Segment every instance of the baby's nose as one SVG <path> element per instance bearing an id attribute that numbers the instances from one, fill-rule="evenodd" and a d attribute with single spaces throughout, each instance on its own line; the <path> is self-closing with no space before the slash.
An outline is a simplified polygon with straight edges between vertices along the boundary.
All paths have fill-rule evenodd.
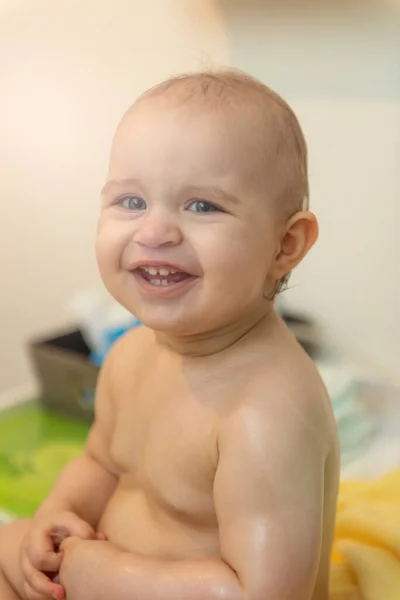
<path id="1" fill-rule="evenodd" d="M 138 228 L 134 236 L 134 241 L 140 245 L 151 248 L 157 248 L 163 246 L 174 246 L 180 244 L 182 241 L 182 233 L 176 220 L 171 215 L 161 214 L 154 214 L 148 213 L 138 224 Z"/>

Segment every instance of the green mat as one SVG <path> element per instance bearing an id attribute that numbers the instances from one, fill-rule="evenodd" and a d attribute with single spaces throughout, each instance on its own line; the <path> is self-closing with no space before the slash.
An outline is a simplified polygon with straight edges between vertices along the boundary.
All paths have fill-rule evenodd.
<path id="1" fill-rule="evenodd" d="M 51 489 L 59 473 L 66 464 L 81 452 L 88 430 L 87 424 L 62 417 L 45 411 L 34 403 L 0 413 L 0 521 L 12 517 L 28 517 L 33 515 L 39 505 Z"/>

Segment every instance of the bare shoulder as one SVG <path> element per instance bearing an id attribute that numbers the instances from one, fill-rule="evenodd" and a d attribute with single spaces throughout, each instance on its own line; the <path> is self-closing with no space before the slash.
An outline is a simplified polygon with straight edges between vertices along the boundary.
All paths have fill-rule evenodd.
<path id="1" fill-rule="evenodd" d="M 272 350 L 261 345 L 259 356 L 266 357 L 256 361 L 252 371 L 252 376 L 246 386 L 246 394 L 238 406 L 236 417 L 233 413 L 231 418 L 241 424 L 252 422 L 264 430 L 264 436 L 280 437 L 289 446 L 291 440 L 307 439 L 312 442 L 320 454 L 326 457 L 337 450 L 337 432 L 330 399 L 315 364 L 290 334 L 277 342 Z"/>
<path id="2" fill-rule="evenodd" d="M 218 432 L 218 446 L 221 463 L 228 472 L 231 468 L 237 471 L 238 461 L 246 473 L 246 487 L 254 487 L 254 493 L 258 493 L 259 483 L 264 480 L 263 489 L 274 489 L 275 494 L 279 494 L 279 506 L 292 507 L 294 502 L 298 502 L 300 492 L 304 495 L 304 506 L 309 505 L 311 496 L 316 493 L 321 501 L 321 506 L 315 506 L 315 515 L 321 510 L 333 519 L 337 491 L 339 467 L 339 451 L 336 427 L 329 397 L 316 367 L 300 347 L 293 346 L 280 355 L 279 350 L 270 361 L 265 361 L 263 369 L 257 365 L 247 385 L 245 397 L 221 420 Z"/>
<path id="3" fill-rule="evenodd" d="M 120 398 L 124 396 L 127 386 L 135 384 L 137 374 L 140 370 L 144 355 L 152 343 L 153 338 L 151 331 L 144 327 L 138 327 L 130 331 L 116 341 L 113 345 L 108 353 L 100 371 L 97 384 L 95 407 L 97 412 L 101 411 L 105 405 L 112 405 L 115 409 L 120 402 Z"/>
<path id="4" fill-rule="evenodd" d="M 107 363 L 112 366 L 113 370 L 119 366 L 127 363 L 132 364 L 132 359 L 137 358 L 143 350 L 145 348 L 153 341 L 152 332 L 144 326 L 140 326 L 129 331 L 115 342 L 110 350 L 106 360 Z"/>
<path id="5" fill-rule="evenodd" d="M 296 341 L 280 359 L 274 369 L 267 370 L 260 376 L 266 386 L 269 381 L 269 388 L 274 396 L 270 400 L 276 423 L 287 422 L 299 429 L 303 428 L 319 442 L 328 452 L 332 444 L 336 443 L 336 426 L 333 414 L 331 402 L 326 388 L 315 364 Z M 259 383 L 254 390 L 254 400 L 258 397 L 260 392 Z M 268 412 L 265 404 L 264 411 Z"/>
<path id="6" fill-rule="evenodd" d="M 128 371 L 133 374 L 137 365 L 138 367 L 143 355 L 151 344 L 153 339 L 152 332 L 144 327 L 141 326 L 129 331 L 115 342 L 109 352 L 102 368 L 103 378 L 107 379 L 112 387 L 116 386 L 121 377 Z"/>

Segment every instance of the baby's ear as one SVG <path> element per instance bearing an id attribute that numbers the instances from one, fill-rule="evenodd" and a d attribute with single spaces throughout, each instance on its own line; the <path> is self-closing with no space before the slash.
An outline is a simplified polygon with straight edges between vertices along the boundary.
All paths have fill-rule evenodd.
<path id="1" fill-rule="evenodd" d="M 317 220 L 314 214 L 308 211 L 303 211 L 297 213 L 290 218 L 281 236 L 279 245 L 269 273 L 269 279 L 277 281 L 293 270 L 298 265 L 314 244 L 318 237 L 318 225 Z"/>

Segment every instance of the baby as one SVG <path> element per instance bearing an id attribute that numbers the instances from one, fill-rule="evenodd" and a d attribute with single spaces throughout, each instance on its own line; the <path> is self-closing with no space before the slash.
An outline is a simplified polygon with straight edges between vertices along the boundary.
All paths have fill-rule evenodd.
<path id="1" fill-rule="evenodd" d="M 248 75 L 226 71 L 185 75 L 166 81 L 143 94 L 120 122 L 112 147 L 108 180 L 103 189 L 97 241 L 97 257 L 102 278 L 111 295 L 145 324 L 125 336 L 111 349 L 98 380 L 94 419 L 83 454 L 67 466 L 32 521 L 20 521 L 0 529 L 0 599 L 131 600 L 326 600 L 335 520 L 339 462 L 337 436 L 329 399 L 314 365 L 274 310 L 274 298 L 314 243 L 318 232 L 316 218 L 308 209 L 307 151 L 302 132 L 293 111 L 278 95 Z"/>

